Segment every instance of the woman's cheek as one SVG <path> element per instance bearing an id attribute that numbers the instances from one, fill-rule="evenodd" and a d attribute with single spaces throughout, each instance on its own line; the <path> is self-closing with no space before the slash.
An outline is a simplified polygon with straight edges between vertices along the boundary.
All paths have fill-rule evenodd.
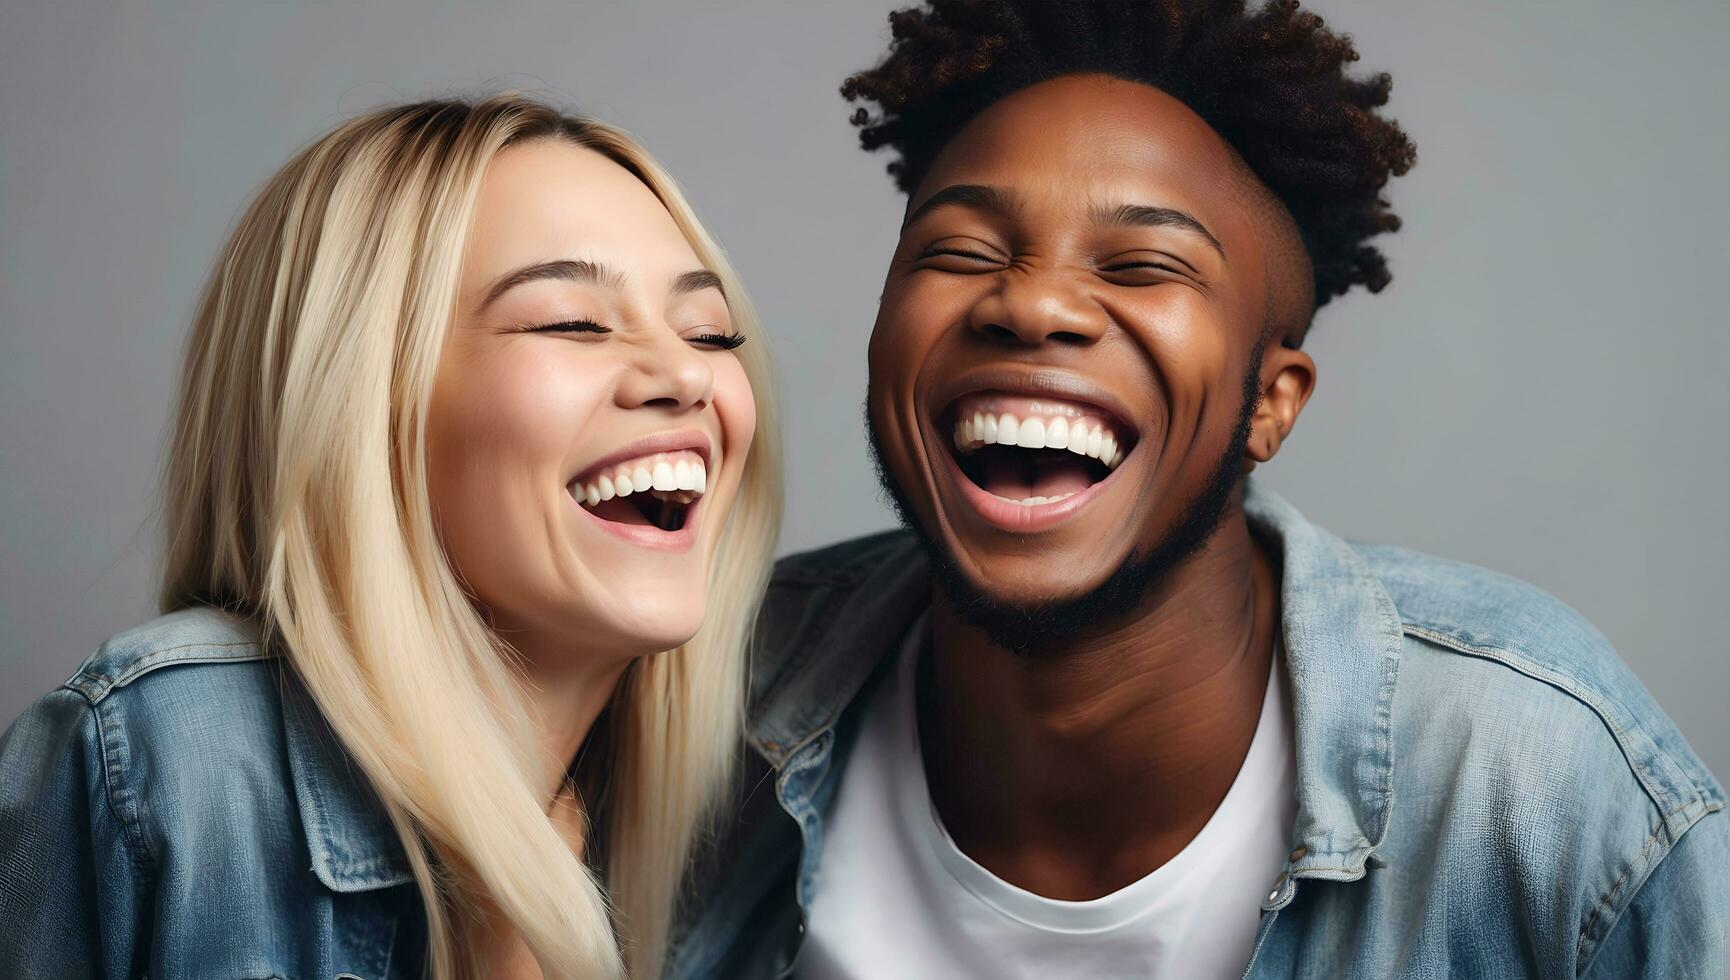
<path id="1" fill-rule="evenodd" d="M 742 479 L 745 465 L 756 428 L 756 406 L 753 392 L 743 367 L 734 357 L 728 356 L 716 366 L 715 393 L 715 407 L 720 417 L 723 440 L 724 464 L 729 485 L 736 489 Z"/>

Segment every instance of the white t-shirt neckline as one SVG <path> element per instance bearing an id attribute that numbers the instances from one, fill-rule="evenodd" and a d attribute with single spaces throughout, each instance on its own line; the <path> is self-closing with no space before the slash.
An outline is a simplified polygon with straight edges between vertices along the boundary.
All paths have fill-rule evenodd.
<path id="1" fill-rule="evenodd" d="M 958 850 L 931 803 L 917 732 L 915 680 L 927 633 L 923 617 L 904 638 L 898 658 L 862 706 L 858 732 L 822 827 L 821 859 L 796 973 L 803 980 L 1052 980 L 1058 978 L 1132 977 L 1236 980 L 1253 949 L 1262 900 L 1285 865 L 1295 814 L 1295 756 L 1291 715 L 1278 648 L 1250 748 L 1226 795 L 1197 836 L 1161 868 L 1109 895 L 1081 903 L 1046 898 L 1003 881 Z"/>
<path id="2" fill-rule="evenodd" d="M 1276 649 L 1251 745 L 1228 792 L 1202 829 L 1176 855 L 1147 875 L 1099 898 L 1081 901 L 1052 899 L 1004 881 L 963 852 L 950 836 L 930 796 L 918 730 L 916 696 L 896 699 L 898 751 L 905 762 L 899 769 L 903 817 L 908 826 L 927 831 L 918 836 L 944 869 L 970 894 L 1007 917 L 1040 930 L 1077 935 L 1112 931 L 1159 912 L 1162 905 L 1155 894 L 1177 897 L 1182 890 L 1170 887 L 1193 873 L 1209 849 L 1219 846 L 1221 838 L 1229 835 L 1229 826 L 1254 794 L 1254 781 L 1277 778 L 1283 762 L 1278 755 L 1285 746 L 1279 728 L 1290 730 L 1283 699 L 1280 657 Z M 912 692 L 917 684 L 918 665 L 927 644 L 926 620 L 923 614 L 913 626 L 895 667 L 904 690 Z"/>

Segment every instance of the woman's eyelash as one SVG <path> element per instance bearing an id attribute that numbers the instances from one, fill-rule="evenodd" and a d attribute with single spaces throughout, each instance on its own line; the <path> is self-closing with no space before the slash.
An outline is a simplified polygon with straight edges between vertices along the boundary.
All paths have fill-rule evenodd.
<path id="1" fill-rule="evenodd" d="M 584 333 L 607 334 L 612 332 L 610 328 L 588 319 L 579 319 L 558 322 L 525 328 L 525 332 L 558 333 Z M 730 350 L 738 348 L 746 342 L 745 335 L 735 333 L 709 332 L 688 338 L 688 342 L 707 345 L 723 350 Z"/>
<path id="2" fill-rule="evenodd" d="M 592 320 L 586 319 L 563 321 L 527 328 L 527 332 L 572 332 L 595 333 L 611 333 L 610 329 Z"/>
<path id="3" fill-rule="evenodd" d="M 746 343 L 746 338 L 743 334 L 735 333 L 707 333 L 690 338 L 690 342 L 709 345 L 721 350 L 731 350 L 736 349 Z"/>

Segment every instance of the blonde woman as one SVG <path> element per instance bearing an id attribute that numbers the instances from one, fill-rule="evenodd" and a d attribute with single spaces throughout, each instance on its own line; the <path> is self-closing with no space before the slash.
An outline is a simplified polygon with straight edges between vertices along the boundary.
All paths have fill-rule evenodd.
<path id="1" fill-rule="evenodd" d="M 757 326 L 732 271 L 665 173 L 620 131 L 514 96 L 389 107 L 340 126 L 287 164 L 246 211 L 213 272 L 189 345 L 167 479 L 168 556 L 160 618 L 110 640 L 61 688 L 40 699 L 0 740 L 0 976 L 217 977 L 652 977 L 658 972 L 686 858 L 723 780 L 738 726 L 746 638 L 772 550 L 780 503 L 766 360 Z"/>

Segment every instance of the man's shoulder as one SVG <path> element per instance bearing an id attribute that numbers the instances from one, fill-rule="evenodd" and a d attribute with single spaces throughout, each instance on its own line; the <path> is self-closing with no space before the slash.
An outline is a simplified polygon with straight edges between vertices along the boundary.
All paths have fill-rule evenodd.
<path id="1" fill-rule="evenodd" d="M 1400 670 L 1401 701 L 1413 709 L 1395 725 L 1424 725 L 1426 733 L 1405 733 L 1416 752 L 1442 744 L 1426 737 L 1446 734 L 1445 742 L 1495 757 L 1495 763 L 1604 792 L 1644 794 L 1675 833 L 1725 802 L 1722 788 L 1605 636 L 1568 604 L 1528 582 L 1480 567 L 1391 546 L 1353 544 L 1369 570 L 1392 601 L 1408 643 Z"/>
<path id="2" fill-rule="evenodd" d="M 923 571 L 923 558 L 914 536 L 907 530 L 891 530 L 848 540 L 782 557 L 775 565 L 759 621 L 758 635 L 759 649 L 771 659 L 789 645 L 825 629 L 844 608 L 876 599 L 894 601 L 894 597 L 873 596 L 862 589 L 867 583 L 906 579 Z"/>
<path id="3" fill-rule="evenodd" d="M 809 725 L 826 721 L 845 706 L 888 651 L 894 648 L 929 601 L 929 583 L 923 553 L 911 532 L 900 530 L 878 533 L 787 556 L 776 564 L 757 622 L 751 679 L 753 732 L 775 731 L 768 741 L 781 742 Z"/>
<path id="4" fill-rule="evenodd" d="M 771 581 L 771 589 L 793 592 L 814 588 L 856 585 L 889 563 L 900 562 L 918 556 L 919 550 L 914 534 L 906 529 L 893 529 L 842 541 L 785 556 L 776 562 Z"/>
<path id="5" fill-rule="evenodd" d="M 1395 688 L 1386 715 L 1394 777 L 1393 817 L 1378 852 L 1385 860 L 1412 868 L 1475 864 L 1475 887 L 1489 894 L 1542 896 L 1523 926 L 1530 934 L 1515 942 L 1536 943 L 1552 961 L 1588 965 L 1636 898 L 1665 910 L 1722 891 L 1699 872 L 1699 856 L 1724 852 L 1724 790 L 1600 631 L 1562 601 L 1527 582 L 1478 567 L 1395 547 L 1354 545 L 1368 574 L 1391 600 L 1403 633 Z M 1414 906 L 1434 900 L 1420 888 Z"/>
<path id="6" fill-rule="evenodd" d="M 1482 567 L 1396 546 L 1352 543 L 1355 550 L 1393 602 L 1407 630 L 1433 634 L 1454 646 L 1516 648 L 1573 662 L 1605 663 L 1616 659 L 1609 641 L 1581 614 L 1551 594 L 1523 580 Z"/>

